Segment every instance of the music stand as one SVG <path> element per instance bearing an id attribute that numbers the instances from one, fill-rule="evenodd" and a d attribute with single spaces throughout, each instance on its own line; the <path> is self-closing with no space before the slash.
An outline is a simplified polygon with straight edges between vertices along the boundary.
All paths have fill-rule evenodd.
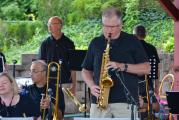
<path id="1" fill-rule="evenodd" d="M 5 68 L 4 63 L 4 59 L 1 55 L 0 58 L 0 73 L 4 71 Z"/>
<path id="2" fill-rule="evenodd" d="M 71 70 L 80 71 L 82 70 L 81 66 L 86 55 L 87 50 L 69 50 L 68 52 L 69 58 L 69 62 L 70 68 Z M 86 91 L 87 87 L 85 83 L 85 99 L 84 97 L 85 101 L 85 110 L 87 107 L 87 100 L 86 102 L 87 97 L 86 93 L 87 89 Z M 84 116 L 86 119 L 87 115 L 86 110 L 84 113 Z"/>
<path id="3" fill-rule="evenodd" d="M 173 114 L 179 114 L 179 101 L 178 103 L 179 97 L 179 92 L 173 91 L 171 92 L 166 92 L 167 102 L 168 102 L 169 112 Z"/>
<path id="4" fill-rule="evenodd" d="M 72 70 L 81 71 L 82 70 L 81 65 L 86 55 L 86 52 L 88 51 L 84 50 L 69 50 L 69 59 L 70 69 Z"/>

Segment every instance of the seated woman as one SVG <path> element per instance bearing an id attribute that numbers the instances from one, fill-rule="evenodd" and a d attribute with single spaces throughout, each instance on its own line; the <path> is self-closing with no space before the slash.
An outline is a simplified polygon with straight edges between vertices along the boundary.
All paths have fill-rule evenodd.
<path id="1" fill-rule="evenodd" d="M 34 117 L 35 119 L 38 118 L 40 119 L 40 106 L 37 106 L 30 97 L 24 96 L 20 96 L 18 93 L 18 88 L 17 84 L 14 79 L 11 78 L 8 74 L 3 72 L 3 73 L 0 74 L 0 116 L 5 117 Z"/>

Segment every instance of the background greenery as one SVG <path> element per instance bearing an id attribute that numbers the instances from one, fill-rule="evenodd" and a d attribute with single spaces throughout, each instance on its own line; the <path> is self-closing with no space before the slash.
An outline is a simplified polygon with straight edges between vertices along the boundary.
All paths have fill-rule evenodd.
<path id="1" fill-rule="evenodd" d="M 127 32 L 132 33 L 132 28 L 137 24 L 143 24 L 147 28 L 148 34 L 146 40 L 154 45 L 159 49 L 166 52 L 173 52 L 174 41 L 173 34 L 173 20 L 167 15 L 159 4 L 158 1 L 154 0 L 147 1 L 141 0 L 47 0 L 13 0 L 0 0 L 0 50 L 4 52 L 6 56 L 8 63 L 12 63 L 12 59 L 17 59 L 20 64 L 21 53 L 37 53 L 39 48 L 40 44 L 45 38 L 48 35 L 46 25 L 47 21 L 51 16 L 56 15 L 60 16 L 64 21 L 64 27 L 63 32 L 68 36 L 74 41 L 77 49 L 87 49 L 89 43 L 92 38 L 96 36 L 101 34 L 101 14 L 102 10 L 108 7 L 113 6 L 118 7 L 123 13 L 123 30 Z"/>

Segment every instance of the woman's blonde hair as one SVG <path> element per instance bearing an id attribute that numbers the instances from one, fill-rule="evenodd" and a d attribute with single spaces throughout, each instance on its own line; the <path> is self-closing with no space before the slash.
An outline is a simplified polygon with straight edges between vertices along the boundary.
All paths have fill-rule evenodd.
<path id="1" fill-rule="evenodd" d="M 7 72 L 2 72 L 4 73 L 0 73 L 0 77 L 4 77 L 3 76 L 7 77 L 12 84 L 12 86 L 14 94 L 18 94 L 19 87 L 18 86 L 16 81 L 14 81 L 16 80 L 12 78 Z"/>

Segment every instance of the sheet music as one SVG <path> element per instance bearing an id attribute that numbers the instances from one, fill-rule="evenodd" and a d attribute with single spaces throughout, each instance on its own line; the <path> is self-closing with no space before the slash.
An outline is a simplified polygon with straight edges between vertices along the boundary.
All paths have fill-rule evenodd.
<path id="1" fill-rule="evenodd" d="M 99 119 L 104 120 L 131 120 L 131 118 L 82 118 L 78 117 L 80 118 L 74 118 L 74 120 L 101 120 Z M 139 120 L 139 118 L 135 118 L 137 119 L 133 119 L 135 120 Z"/>
<path id="2" fill-rule="evenodd" d="M 11 117 L 1 118 L 0 116 L 0 120 L 34 120 L 33 117 L 21 118 L 23 117 Z"/>

